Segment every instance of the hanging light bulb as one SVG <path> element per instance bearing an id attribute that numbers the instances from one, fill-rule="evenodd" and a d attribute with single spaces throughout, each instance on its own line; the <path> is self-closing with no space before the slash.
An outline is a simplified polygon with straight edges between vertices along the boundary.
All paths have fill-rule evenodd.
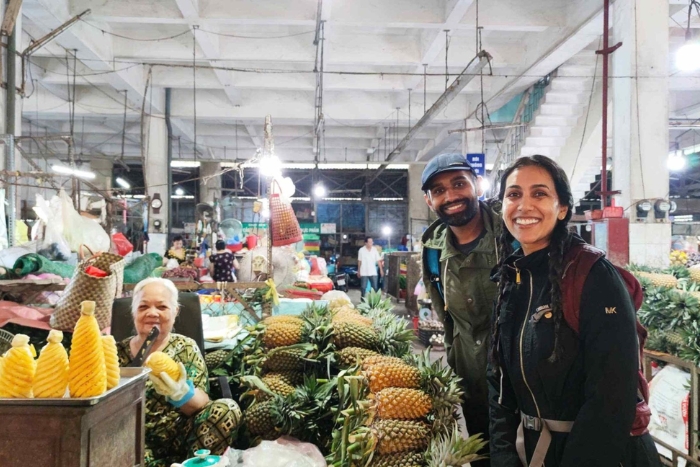
<path id="1" fill-rule="evenodd" d="M 175 194 L 178 196 L 183 196 L 185 193 L 183 189 L 179 187 L 177 189 L 176 187 Z"/>
<path id="2" fill-rule="evenodd" d="M 325 186 L 319 183 L 314 188 L 314 196 L 318 198 L 322 198 L 326 196 L 327 192 Z"/>
<path id="3" fill-rule="evenodd" d="M 486 178 L 482 178 L 480 181 L 480 186 L 483 192 L 486 193 L 490 190 L 491 186 L 491 185 L 490 181 Z"/>
<path id="4" fill-rule="evenodd" d="M 696 0 L 692 0 L 689 2 L 688 21 L 685 36 L 685 41 L 676 54 L 676 66 L 681 71 L 692 71 L 700 69 L 700 43 L 693 39 L 690 22 L 692 10 L 695 5 L 696 8 L 700 6 Z"/>
<path id="5" fill-rule="evenodd" d="M 679 70 L 684 71 L 694 71 L 700 69 L 700 43 L 691 40 L 687 40 L 676 53 L 676 65 Z"/>
<path id="6" fill-rule="evenodd" d="M 686 159 L 684 155 L 682 150 L 678 149 L 675 153 L 670 154 L 667 162 L 667 166 L 670 171 L 676 172 L 680 171 L 684 169 L 686 165 Z"/>
<path id="7" fill-rule="evenodd" d="M 274 155 L 266 156 L 261 159 L 259 163 L 259 169 L 262 176 L 269 177 L 273 177 L 281 175 L 281 162 L 278 156 Z"/>

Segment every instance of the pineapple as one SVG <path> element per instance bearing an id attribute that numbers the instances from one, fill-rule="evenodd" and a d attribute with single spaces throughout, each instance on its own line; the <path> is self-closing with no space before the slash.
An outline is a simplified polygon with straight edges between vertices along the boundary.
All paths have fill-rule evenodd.
<path id="1" fill-rule="evenodd" d="M 311 347 L 302 345 L 301 346 L 287 347 L 278 347 L 268 352 L 267 357 L 264 363 L 264 368 L 269 371 L 275 372 L 288 371 L 300 371 L 304 369 L 304 358 L 307 357 Z"/>
<path id="2" fill-rule="evenodd" d="M 373 467 L 422 467 L 424 464 L 424 458 L 423 454 L 414 452 L 406 452 L 402 453 L 383 455 L 375 457 L 371 465 Z"/>
<path id="3" fill-rule="evenodd" d="M 377 441 L 377 447 L 376 452 L 381 455 L 399 453 L 413 451 L 422 451 L 426 449 L 428 445 L 430 432 L 428 427 L 425 423 L 417 421 L 391 420 L 378 420 L 372 426 L 372 432 Z"/>
<path id="4" fill-rule="evenodd" d="M 420 373 L 418 369 L 405 364 L 381 363 L 371 367 L 366 373 L 369 380 L 369 389 L 375 394 L 384 389 L 389 388 L 418 388 L 420 383 Z"/>
<path id="5" fill-rule="evenodd" d="M 635 274 L 641 278 L 649 280 L 653 285 L 657 287 L 676 288 L 678 284 L 678 279 L 674 276 L 670 274 L 664 274 L 652 273 L 641 271 L 636 271 Z"/>
<path id="6" fill-rule="evenodd" d="M 144 363 L 153 372 L 154 376 L 159 376 L 164 372 L 175 381 L 180 380 L 180 370 L 179 366 L 170 356 L 163 352 L 158 351 L 152 353 L 146 360 Z"/>
<path id="7" fill-rule="evenodd" d="M 94 315 L 95 307 L 95 301 L 83 301 L 81 305 L 81 315 L 76 324 L 73 336 L 69 364 L 69 388 L 71 397 L 80 398 L 95 397 L 105 393 L 107 385 L 107 379 L 104 353 L 100 335 L 100 328 Z"/>
<path id="8" fill-rule="evenodd" d="M 266 325 L 266 326 L 274 324 L 282 323 L 291 324 L 301 325 L 303 322 L 303 320 L 297 316 L 289 315 L 277 315 L 266 318 L 262 320 L 262 324 Z"/>
<path id="9" fill-rule="evenodd" d="M 697 283 L 700 283 L 700 265 L 695 266 L 691 267 L 688 269 L 690 276 L 691 280 Z"/>
<path id="10" fill-rule="evenodd" d="M 230 351 L 223 349 L 210 352 L 205 355 L 205 361 L 208 371 L 211 371 L 217 368 L 225 362 L 229 355 Z"/>
<path id="11" fill-rule="evenodd" d="M 420 390 L 403 388 L 386 388 L 376 394 L 377 410 L 378 416 L 383 419 L 419 419 L 424 417 L 432 410 L 432 403 L 430 398 L 427 394 Z"/>
<path id="12" fill-rule="evenodd" d="M 336 348 L 341 349 L 347 347 L 359 347 L 367 349 L 373 349 L 377 347 L 378 343 L 378 337 L 375 331 L 364 326 L 353 323 L 341 322 L 333 325 L 335 330 L 334 341 Z"/>
<path id="13" fill-rule="evenodd" d="M 266 328 L 263 340 L 265 345 L 269 349 L 292 345 L 300 343 L 302 335 L 302 324 L 286 323 L 273 323 Z"/>
<path id="14" fill-rule="evenodd" d="M 395 357 L 386 356 L 378 354 L 364 359 L 362 363 L 362 369 L 367 370 L 373 366 L 378 364 L 385 363 L 389 363 L 397 365 L 401 365 L 406 363 L 402 359 Z"/>
<path id="15" fill-rule="evenodd" d="M 37 362 L 36 373 L 33 389 L 34 397 L 39 398 L 61 398 L 65 395 L 68 384 L 68 380 L 69 364 L 67 352 L 61 343 L 63 338 L 63 332 L 56 330 L 51 330 L 47 339 L 48 343 L 42 350 L 39 358 Z"/>
<path id="16" fill-rule="evenodd" d="M 23 334 L 17 334 L 12 341 L 12 348 L 8 350 L 3 359 L 3 370 L 0 379 L 0 398 L 29 398 L 33 397 L 32 390 L 35 376 L 36 364 L 29 343 L 29 337 Z"/>
<path id="17" fill-rule="evenodd" d="M 375 357 L 381 355 L 371 350 L 355 347 L 347 347 L 335 353 L 336 354 L 336 358 L 340 366 L 347 367 L 357 365 L 359 361 L 363 361 L 369 357 Z"/>
<path id="18" fill-rule="evenodd" d="M 360 325 L 371 328 L 373 325 L 373 319 L 361 315 L 355 310 L 350 311 L 344 310 L 337 313 L 333 316 L 332 321 L 334 324 L 343 322 L 359 324 Z"/>
<path id="19" fill-rule="evenodd" d="M 283 396 L 287 396 L 296 390 L 292 384 L 292 379 L 289 375 L 285 375 L 276 373 L 270 373 L 262 377 L 262 380 L 269 389 L 273 393 Z"/>
<path id="20" fill-rule="evenodd" d="M 257 403 L 251 406 L 245 413 L 245 419 L 248 429 L 253 436 L 262 436 L 269 439 L 269 435 L 275 431 L 275 423 L 273 413 L 272 414 L 274 402 L 275 401 L 269 400 L 268 401 Z"/>
<path id="21" fill-rule="evenodd" d="M 118 353 L 114 337 L 110 335 L 111 336 L 103 336 L 102 339 L 103 349 L 105 357 L 105 361 L 107 377 L 107 391 L 118 386 L 120 378 L 120 374 Z"/>

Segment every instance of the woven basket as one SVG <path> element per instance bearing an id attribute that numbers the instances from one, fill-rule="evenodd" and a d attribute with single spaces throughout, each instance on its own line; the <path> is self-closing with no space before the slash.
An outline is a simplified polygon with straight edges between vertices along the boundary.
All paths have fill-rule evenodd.
<path id="1" fill-rule="evenodd" d="M 55 329 L 72 332 L 81 313 L 81 303 L 88 300 L 96 302 L 95 315 L 101 330 L 111 325 L 112 305 L 123 283 L 124 260 L 121 256 L 108 253 L 97 253 L 84 260 L 78 265 L 70 282 L 66 287 L 63 294 L 59 300 L 50 319 L 50 325 Z M 94 266 L 108 273 L 108 276 L 101 278 L 90 276 L 84 271 L 90 266 Z"/>
<path id="2" fill-rule="evenodd" d="M 303 240 L 302 232 L 292 206 L 282 201 L 279 194 L 272 194 L 270 201 L 270 219 L 272 235 L 272 246 L 284 246 L 297 243 Z"/>
<path id="3" fill-rule="evenodd" d="M 7 331 L 0 329 L 0 356 L 6 352 L 11 348 L 11 344 L 14 337 L 14 335 Z"/>

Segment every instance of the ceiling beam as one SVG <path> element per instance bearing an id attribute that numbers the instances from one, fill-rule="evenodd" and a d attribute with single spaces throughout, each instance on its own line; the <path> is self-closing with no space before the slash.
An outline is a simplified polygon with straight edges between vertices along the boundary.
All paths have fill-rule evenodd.
<path id="1" fill-rule="evenodd" d="M 446 19 L 442 26 L 443 30 L 452 29 L 458 25 L 469 9 L 475 0 L 455 0 L 451 9 L 446 12 Z M 433 63 L 445 46 L 445 35 L 444 31 L 439 31 L 434 34 L 421 58 L 421 64 L 429 64 Z M 424 80 L 420 77 L 414 77 L 409 80 L 406 87 L 408 89 L 417 89 L 419 84 Z M 423 73 L 424 70 L 423 65 L 420 65 L 414 69 L 414 73 Z"/>

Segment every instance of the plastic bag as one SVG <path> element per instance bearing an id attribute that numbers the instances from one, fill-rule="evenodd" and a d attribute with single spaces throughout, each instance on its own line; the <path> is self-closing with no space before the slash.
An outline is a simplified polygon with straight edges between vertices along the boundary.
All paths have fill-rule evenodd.
<path id="1" fill-rule="evenodd" d="M 72 202 L 64 190 L 61 190 L 59 195 L 61 200 L 64 230 L 63 234 L 72 251 L 78 251 L 81 245 L 86 245 L 94 252 L 107 252 L 110 248 L 110 237 L 98 223 L 93 220 L 81 216 L 73 207 Z"/>
<path id="2" fill-rule="evenodd" d="M 242 467 L 326 467 L 327 463 L 319 450 L 315 445 L 308 443 L 304 443 L 290 437 L 282 437 L 275 441 L 262 441 L 257 447 L 249 449 L 243 452 L 243 460 Z"/>
<path id="3" fill-rule="evenodd" d="M 133 251 L 133 246 L 125 236 L 121 233 L 116 233 L 112 235 L 112 241 L 116 250 L 117 254 L 124 256 L 128 255 L 129 253 Z"/>
<path id="4" fill-rule="evenodd" d="M 345 306 L 352 308 L 354 308 L 354 306 L 348 295 L 344 292 L 337 290 L 332 290 L 323 294 L 320 300 L 325 300 L 329 302 L 329 306 L 331 309 L 338 308 Z"/>
<path id="5" fill-rule="evenodd" d="M 71 255 L 71 251 L 70 247 L 63 236 L 63 229 L 62 208 L 61 203 L 58 197 L 54 196 L 50 202 L 46 200 L 40 194 L 36 194 L 36 205 L 33 209 L 40 220 L 32 228 L 31 236 L 33 240 L 39 240 L 39 254 L 53 261 L 66 261 Z"/>

